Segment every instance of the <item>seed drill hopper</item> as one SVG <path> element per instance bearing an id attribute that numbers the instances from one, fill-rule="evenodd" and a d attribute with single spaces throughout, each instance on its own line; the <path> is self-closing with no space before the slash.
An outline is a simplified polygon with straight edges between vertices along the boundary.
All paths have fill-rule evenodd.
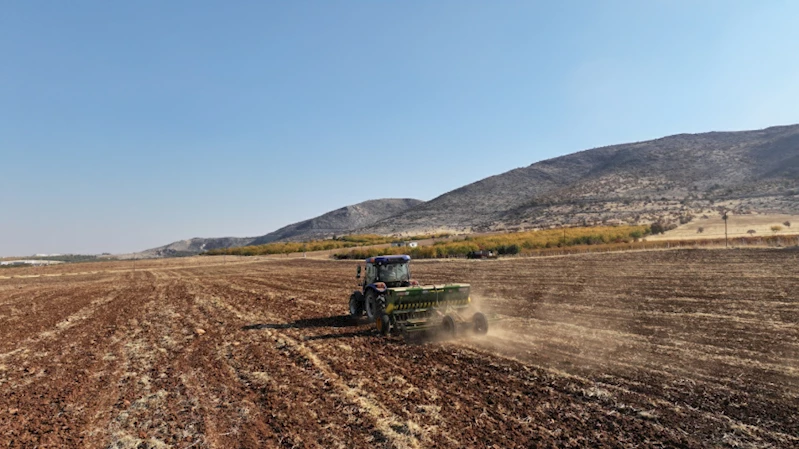
<path id="1" fill-rule="evenodd" d="M 442 329 L 446 334 L 454 335 L 458 329 L 468 328 L 478 334 L 486 334 L 488 329 L 488 320 L 484 314 L 474 309 L 470 296 L 470 284 L 419 285 L 410 275 L 410 257 L 406 255 L 372 257 L 365 260 L 365 274 L 359 284 L 361 289 L 354 292 L 350 298 L 349 307 L 351 316 L 360 317 L 365 313 L 369 319 L 374 321 L 381 334 L 386 335 L 390 332 L 405 334 L 411 332 L 435 329 Z M 356 278 L 361 279 L 362 270 L 359 264 Z"/>

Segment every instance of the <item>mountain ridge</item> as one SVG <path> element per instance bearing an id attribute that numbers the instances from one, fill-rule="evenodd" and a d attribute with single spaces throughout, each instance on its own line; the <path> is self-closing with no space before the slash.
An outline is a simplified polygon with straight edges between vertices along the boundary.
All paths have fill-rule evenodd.
<path id="1" fill-rule="evenodd" d="M 405 198 L 389 198 L 383 199 L 369 200 L 352 205 L 342 207 L 313 218 L 291 224 L 261 236 L 251 237 L 193 238 L 174 242 L 163 246 L 142 251 L 128 256 L 135 258 L 187 256 L 214 249 L 263 244 L 270 242 L 315 239 L 322 239 L 337 235 L 349 233 L 352 229 L 359 228 L 389 217 L 407 209 L 424 203 L 420 200 Z"/>
<path id="2" fill-rule="evenodd" d="M 317 217 L 291 224 L 253 240 L 250 244 L 255 245 L 269 243 L 277 241 L 288 241 L 311 238 L 326 238 L 337 234 L 348 233 L 355 229 L 361 228 L 390 217 L 423 203 L 419 200 L 405 198 L 403 199 L 389 199 L 369 200 L 353 205 L 343 207 L 326 213 Z"/>
<path id="3" fill-rule="evenodd" d="M 244 245 L 326 238 L 336 235 L 359 233 L 403 235 L 445 231 L 456 232 L 497 231 L 600 224 L 644 224 L 658 221 L 683 223 L 694 215 L 723 209 L 741 213 L 799 213 L 799 125 L 781 125 L 758 130 L 744 131 L 714 131 L 694 134 L 682 133 L 650 140 L 599 147 L 540 161 L 479 180 L 440 195 L 427 202 L 410 199 L 371 200 L 337 209 L 314 218 L 291 224 L 263 236 L 250 238 L 190 239 L 143 252 L 162 256 L 214 249 L 215 245 Z"/>
<path id="4" fill-rule="evenodd" d="M 480 180 L 446 193 L 392 218 L 391 222 L 381 221 L 361 231 L 384 234 L 400 232 L 419 233 L 440 230 L 463 232 L 605 223 L 610 222 L 643 223 L 666 219 L 676 220 L 679 215 L 690 215 L 690 210 L 716 207 L 719 201 L 726 207 L 740 212 L 755 211 L 793 212 L 798 210 L 795 195 L 787 199 L 785 193 L 799 187 L 799 125 L 786 125 L 757 130 L 673 135 L 651 140 L 599 147 L 541 161 Z"/>

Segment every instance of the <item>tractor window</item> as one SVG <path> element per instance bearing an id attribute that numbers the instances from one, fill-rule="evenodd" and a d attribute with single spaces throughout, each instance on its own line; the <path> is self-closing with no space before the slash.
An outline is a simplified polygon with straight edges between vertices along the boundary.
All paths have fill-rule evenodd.
<path id="1" fill-rule="evenodd" d="M 406 281 L 409 279 L 408 266 L 407 264 L 387 264 L 379 267 L 379 280 L 383 282 L 395 282 Z"/>
<path id="2" fill-rule="evenodd" d="M 366 267 L 366 278 L 365 280 L 367 284 L 374 282 L 377 273 L 376 272 L 376 266 L 375 266 L 371 264 L 367 264 Z"/>

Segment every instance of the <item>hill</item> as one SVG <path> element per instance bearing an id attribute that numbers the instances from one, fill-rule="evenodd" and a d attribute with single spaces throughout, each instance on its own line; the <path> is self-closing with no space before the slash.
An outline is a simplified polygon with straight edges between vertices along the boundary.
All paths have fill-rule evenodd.
<path id="1" fill-rule="evenodd" d="M 255 237 L 223 237 L 221 238 L 194 238 L 178 241 L 159 247 L 150 249 L 137 253 L 120 256 L 124 258 L 142 258 L 165 257 L 177 257 L 195 255 L 209 250 L 242 246 L 249 244 Z"/>
<path id="2" fill-rule="evenodd" d="M 423 203 L 422 201 L 414 199 L 381 199 L 367 201 L 354 205 L 343 207 L 314 218 L 286 226 L 275 231 L 255 239 L 249 244 L 256 245 L 280 241 L 294 241 L 325 238 L 343 234 L 350 233 L 354 230 L 368 226 L 406 211 Z"/>
<path id="3" fill-rule="evenodd" d="M 252 237 L 194 238 L 175 242 L 159 247 L 150 249 L 137 253 L 119 256 L 125 258 L 179 257 L 198 254 L 209 250 L 262 244 L 280 241 L 295 241 L 327 238 L 332 236 L 350 233 L 356 229 L 371 225 L 423 203 L 422 201 L 414 199 L 378 199 L 364 202 L 340 208 L 317 217 L 289 225 L 262 236 Z"/>
<path id="4" fill-rule="evenodd" d="M 318 217 L 292 224 L 265 235 L 251 238 L 189 239 L 140 253 L 140 258 L 195 254 L 206 250 L 284 241 L 322 239 L 337 235 L 360 233 L 413 235 L 444 231 L 455 232 L 497 231 L 572 226 L 663 223 L 676 225 L 689 222 L 696 217 L 718 216 L 721 210 L 728 210 L 737 215 L 760 213 L 773 214 L 799 214 L 799 124 L 752 131 L 681 134 L 648 141 L 601 147 L 538 162 L 472 183 L 426 202 L 412 199 L 388 199 L 372 200 L 334 210 Z"/>
<path id="5" fill-rule="evenodd" d="M 712 213 L 723 207 L 740 214 L 753 213 L 799 213 L 799 124 L 752 131 L 682 134 L 649 141 L 596 148 L 540 162 L 481 180 L 447 193 L 385 221 L 367 227 L 360 232 L 387 233 L 418 233 L 445 230 L 461 232 L 599 224 L 637 224 L 658 221 L 683 222 L 700 213 Z"/>

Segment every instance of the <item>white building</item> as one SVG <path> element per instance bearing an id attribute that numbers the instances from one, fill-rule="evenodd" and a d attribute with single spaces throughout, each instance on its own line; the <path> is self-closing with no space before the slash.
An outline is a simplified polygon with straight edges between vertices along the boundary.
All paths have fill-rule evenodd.
<path id="1" fill-rule="evenodd" d="M 9 261 L 0 261 L 0 266 L 8 266 L 29 265 L 34 266 L 51 265 L 64 263 L 61 261 L 39 260 L 11 260 Z"/>

